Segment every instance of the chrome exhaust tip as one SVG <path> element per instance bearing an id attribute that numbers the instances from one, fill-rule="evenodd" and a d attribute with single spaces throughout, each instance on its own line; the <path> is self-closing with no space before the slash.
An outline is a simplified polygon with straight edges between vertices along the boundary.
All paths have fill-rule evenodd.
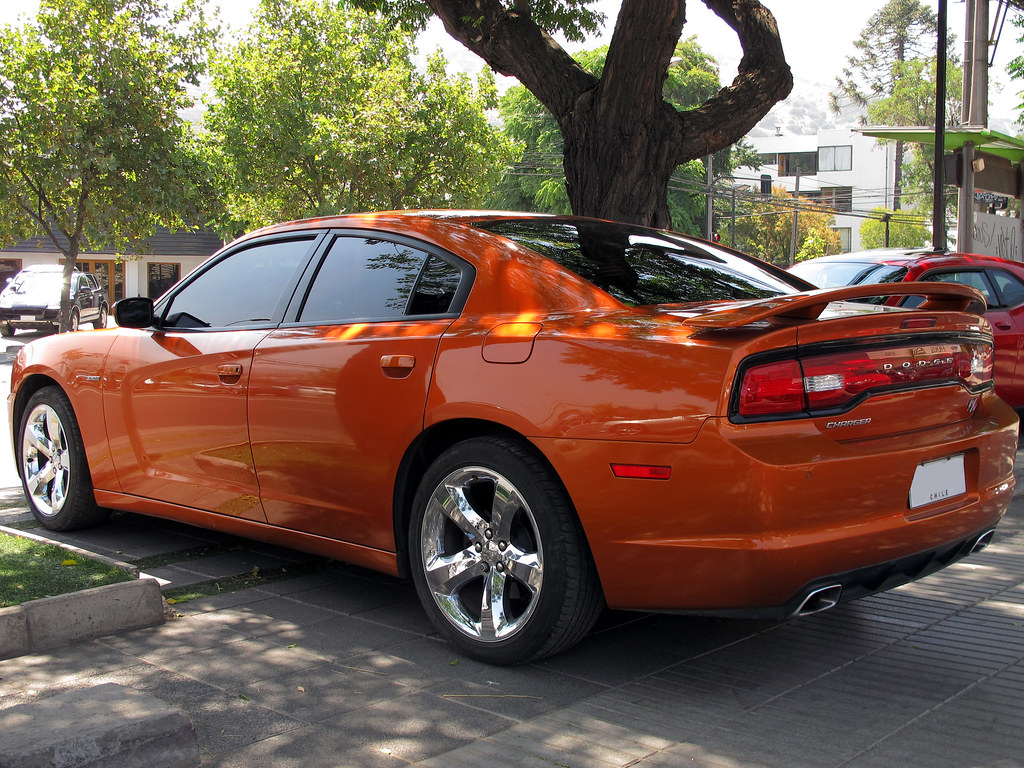
<path id="1" fill-rule="evenodd" d="M 969 554 L 973 554 L 982 551 L 990 545 L 993 539 L 995 533 L 995 529 L 992 529 L 978 537 L 978 538 L 971 547 Z"/>
<path id="2" fill-rule="evenodd" d="M 802 616 L 811 614 L 826 610 L 834 607 L 838 604 L 842 590 L 842 584 L 835 584 L 816 589 L 808 594 L 795 613 L 796 616 Z"/>

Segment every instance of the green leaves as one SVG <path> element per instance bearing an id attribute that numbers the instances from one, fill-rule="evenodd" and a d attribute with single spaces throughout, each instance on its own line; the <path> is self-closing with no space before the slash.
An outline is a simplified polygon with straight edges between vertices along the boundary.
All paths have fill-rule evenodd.
<path id="1" fill-rule="evenodd" d="M 192 199 L 189 185 L 167 170 L 189 165 L 181 153 L 186 129 L 177 111 L 193 103 L 185 86 L 197 83 L 204 66 L 206 49 L 214 32 L 205 22 L 197 0 L 186 0 L 174 13 L 158 0 L 43 0 L 36 21 L 20 28 L 6 27 L 0 33 L 0 126 L 0 241 L 8 242 L 44 233 L 72 260 L 82 246 L 118 250 L 151 234 L 158 224 L 182 227 Z"/>
<path id="2" fill-rule="evenodd" d="M 486 111 L 496 104 L 495 86 L 489 71 L 474 83 L 465 75 L 449 76 L 440 53 L 430 57 L 425 73 L 412 66 L 414 47 L 409 33 L 378 15 L 342 9 L 324 0 L 263 0 L 255 20 L 236 45 L 215 61 L 213 68 L 214 97 L 207 107 L 205 154 L 225 195 L 226 213 L 222 229 L 243 229 L 285 219 L 366 210 L 411 207 L 477 206 L 509 156 L 512 145 L 486 120 Z"/>

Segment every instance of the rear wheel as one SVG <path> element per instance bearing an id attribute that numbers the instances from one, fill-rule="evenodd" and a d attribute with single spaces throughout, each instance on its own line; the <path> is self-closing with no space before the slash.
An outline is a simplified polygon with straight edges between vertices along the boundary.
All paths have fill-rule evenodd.
<path id="1" fill-rule="evenodd" d="M 79 330 L 80 322 L 80 313 L 76 306 L 71 311 L 68 323 L 68 332 L 74 332 Z"/>
<path id="2" fill-rule="evenodd" d="M 0 336 L 7 338 L 13 337 L 15 333 L 14 327 L 10 323 L 4 322 L 0 324 Z"/>
<path id="3" fill-rule="evenodd" d="M 98 318 L 93 323 L 93 329 L 101 329 L 106 328 L 108 311 L 107 306 L 104 304 L 100 306 Z"/>
<path id="4" fill-rule="evenodd" d="M 413 576 L 419 596 L 433 623 L 467 655 L 495 664 L 514 664 L 559 653 L 584 638 L 596 619 L 603 603 L 598 579 L 578 521 L 566 493 L 548 466 L 524 444 L 504 437 L 470 439 L 447 450 L 428 469 L 417 492 L 409 538 Z"/>
<path id="5" fill-rule="evenodd" d="M 69 399 L 58 387 L 45 387 L 30 398 L 23 415 L 19 432 L 19 468 L 26 496 L 34 515 L 43 526 L 52 530 L 70 530 L 99 524 L 107 518 L 109 511 L 98 507 L 95 502 L 92 484 L 79 429 Z"/>

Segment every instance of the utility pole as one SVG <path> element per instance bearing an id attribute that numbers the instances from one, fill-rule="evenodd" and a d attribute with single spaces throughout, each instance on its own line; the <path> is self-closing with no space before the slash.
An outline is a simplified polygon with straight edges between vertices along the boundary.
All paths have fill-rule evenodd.
<path id="1" fill-rule="evenodd" d="M 798 167 L 796 173 L 794 199 L 794 204 L 790 250 L 789 259 L 789 266 L 793 266 L 796 261 L 796 253 L 798 234 L 798 219 L 799 201 L 800 179 L 800 168 Z"/>
<path id="2" fill-rule="evenodd" d="M 988 76 L 988 0 L 967 0 L 966 13 L 963 94 L 961 121 L 965 126 L 987 128 Z M 975 184 L 974 167 L 975 159 L 973 142 L 965 142 L 962 149 L 962 182 L 958 198 L 958 250 L 969 252 L 973 250 L 974 201 Z"/>
<path id="3" fill-rule="evenodd" d="M 933 214 L 933 249 L 938 252 L 945 251 L 947 243 L 945 223 L 944 162 L 945 126 L 946 67 L 947 27 L 947 0 L 938 0 L 937 24 L 938 30 L 937 53 L 935 135 L 934 150 L 934 191 Z"/>
<path id="4" fill-rule="evenodd" d="M 714 192 L 713 161 L 713 155 L 707 155 L 706 160 L 707 184 L 706 206 L 705 239 L 709 241 L 713 241 L 713 226 Z"/>

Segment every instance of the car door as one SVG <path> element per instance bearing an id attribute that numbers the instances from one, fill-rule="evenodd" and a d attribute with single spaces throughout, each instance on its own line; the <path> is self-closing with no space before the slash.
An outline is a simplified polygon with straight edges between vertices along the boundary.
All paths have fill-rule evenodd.
<path id="1" fill-rule="evenodd" d="M 272 239 L 246 244 L 209 264 L 158 305 L 156 328 L 119 334 L 111 350 L 105 377 L 105 411 L 113 459 L 124 493 L 223 514 L 265 521 L 248 439 L 247 398 L 253 350 L 279 321 L 318 239 L 314 236 Z"/>
<path id="2" fill-rule="evenodd" d="M 73 273 L 71 284 L 71 294 L 72 304 L 79 307 L 79 317 L 82 322 L 89 322 L 97 315 L 96 302 L 96 297 L 88 275 L 84 273 Z"/>
<path id="3" fill-rule="evenodd" d="M 986 300 L 987 308 L 984 315 L 992 327 L 995 345 L 994 377 L 997 391 L 1003 398 L 1008 398 L 1014 385 L 1020 348 L 1021 328 L 1019 318 L 1004 307 L 988 271 L 980 268 L 939 269 L 926 273 L 921 279 L 928 281 L 953 282 L 968 285 L 980 291 Z"/>
<path id="4" fill-rule="evenodd" d="M 1000 395 L 1016 408 L 1024 407 L 1024 365 L 1020 360 L 1024 347 L 1024 279 L 1004 268 L 987 268 L 987 272 L 997 292 L 999 300 L 998 314 L 986 312 L 995 332 L 1003 337 L 1003 347 L 1013 356 L 1015 365 L 1011 376 L 1008 370 L 1003 374 L 1008 380 L 997 384 L 1000 388 Z"/>
<path id="5" fill-rule="evenodd" d="M 268 334 L 257 346 L 249 387 L 250 435 L 263 504 L 269 523 L 380 549 L 394 549 L 392 506 L 395 478 L 404 452 L 421 431 L 427 392 L 440 337 L 456 315 L 469 284 L 469 267 L 455 259 L 403 239 L 370 237 L 357 233 L 336 233 L 310 284 L 295 306 L 293 321 Z"/>

